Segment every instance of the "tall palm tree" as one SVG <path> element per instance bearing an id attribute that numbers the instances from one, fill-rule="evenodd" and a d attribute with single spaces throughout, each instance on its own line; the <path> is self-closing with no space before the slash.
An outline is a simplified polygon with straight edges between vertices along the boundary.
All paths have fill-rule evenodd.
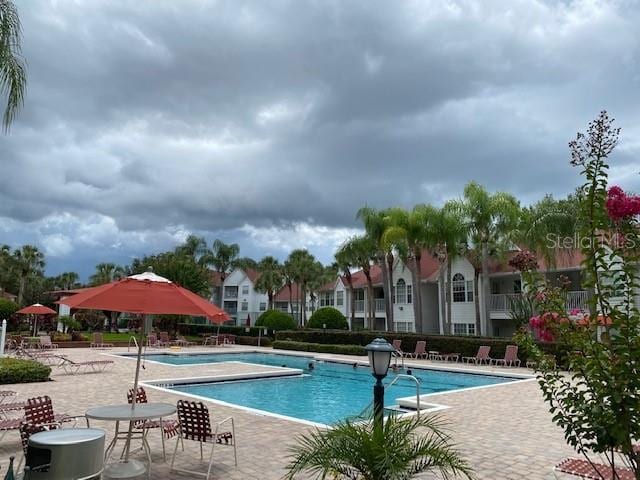
<path id="1" fill-rule="evenodd" d="M 289 310 L 292 317 L 296 318 L 293 307 L 293 284 L 295 281 L 296 271 L 295 266 L 291 259 L 290 255 L 284 263 L 282 270 L 284 283 L 288 289 L 289 295 Z"/>
<path id="2" fill-rule="evenodd" d="M 376 262 L 380 267 L 382 272 L 383 288 L 385 298 L 386 322 L 386 329 L 389 330 L 389 326 L 393 324 L 393 304 L 392 300 L 393 282 L 393 253 L 384 242 L 384 234 L 389 226 L 391 220 L 386 211 L 382 211 L 366 206 L 358 210 L 356 217 L 362 221 L 365 228 L 365 234 L 372 240 L 376 247 Z"/>
<path id="3" fill-rule="evenodd" d="M 227 244 L 221 240 L 217 239 L 213 242 L 211 250 L 205 254 L 201 263 L 205 265 L 212 265 L 219 274 L 223 284 L 226 277 L 233 267 L 234 265 L 234 261 L 238 258 L 240 250 L 239 245 L 235 243 L 231 244 Z"/>
<path id="4" fill-rule="evenodd" d="M 325 478 L 359 480 L 408 480 L 423 472 L 434 471 L 439 473 L 442 478 L 460 477 L 473 478 L 471 468 L 455 449 L 449 437 L 442 429 L 442 423 L 436 418 L 423 415 L 409 418 L 403 418 L 397 415 L 389 415 L 382 428 L 378 428 L 370 421 L 347 420 L 339 423 L 330 429 L 316 430 L 298 437 L 298 444 L 290 449 L 292 459 L 287 468 L 287 473 L 284 478 L 291 480 L 297 478 Z"/>
<path id="5" fill-rule="evenodd" d="M 374 329 L 375 325 L 375 306 L 373 286 L 371 271 L 372 262 L 376 257 L 377 248 L 372 239 L 368 235 L 358 236 L 353 237 L 349 240 L 350 246 L 355 264 L 360 268 L 365 276 L 367 283 L 367 328 Z"/>
<path id="6" fill-rule="evenodd" d="M 99 263 L 95 268 L 95 272 L 89 279 L 90 285 L 95 286 L 106 284 L 124 277 L 125 273 L 124 268 L 113 263 Z M 146 266 L 143 268 L 146 270 Z"/>
<path id="7" fill-rule="evenodd" d="M 54 288 L 58 288 L 60 289 L 67 290 L 75 288 L 78 286 L 79 279 L 79 275 L 75 272 L 64 272 L 56 277 L 54 280 Z"/>
<path id="8" fill-rule="evenodd" d="M 390 224 L 384 234 L 384 243 L 388 245 L 394 245 L 403 261 L 409 268 L 412 274 L 414 319 L 417 332 L 421 333 L 423 329 L 421 320 L 423 299 L 420 284 L 422 276 L 421 264 L 424 249 L 433 250 L 438 240 L 438 223 L 440 211 L 431 205 L 418 204 L 410 211 L 398 208 L 389 210 Z"/>
<path id="9" fill-rule="evenodd" d="M 199 237 L 195 235 L 191 234 L 187 238 L 184 243 L 176 248 L 175 252 L 179 254 L 184 254 L 191 257 L 198 262 L 204 261 L 208 252 L 206 241 L 203 237 Z"/>
<path id="10" fill-rule="evenodd" d="M 473 247 L 479 249 L 481 266 L 484 307 L 485 326 L 488 327 L 490 316 L 490 292 L 489 269 L 490 247 L 508 246 L 517 228 L 520 215 L 520 208 L 519 203 L 513 195 L 503 192 L 496 192 L 491 194 L 482 186 L 474 182 L 471 182 L 465 186 L 461 208 L 470 236 L 470 240 Z M 481 335 L 486 333 L 480 318 L 476 318 L 476 332 Z"/>
<path id="11" fill-rule="evenodd" d="M 355 297 L 353 285 L 353 280 L 351 270 L 358 267 L 358 261 L 351 241 L 345 241 L 339 248 L 335 254 L 336 265 L 338 270 L 341 274 L 345 278 L 349 295 L 349 308 L 351 320 L 350 324 L 353 328 L 355 321 Z"/>
<path id="12" fill-rule="evenodd" d="M 19 285 L 17 302 L 20 306 L 23 302 L 27 278 L 33 274 L 41 274 L 45 266 L 44 256 L 43 253 L 39 251 L 37 247 L 30 245 L 25 245 L 18 249 L 14 250 L 13 254 L 14 266 L 18 274 L 19 281 Z"/>
<path id="13" fill-rule="evenodd" d="M 287 261 L 290 265 L 294 279 L 298 285 L 300 290 L 299 295 L 299 313 L 302 325 L 306 325 L 306 300 L 310 282 L 322 274 L 323 266 L 305 249 L 295 249 L 289 256 Z"/>
<path id="14" fill-rule="evenodd" d="M 0 0 L 0 93 L 7 93 L 7 102 L 3 118 L 3 130 L 7 132 L 18 111 L 23 105 L 26 86 L 26 73 L 25 64 L 21 54 L 21 40 L 22 34 L 20 21 L 16 7 L 11 0 Z"/>
<path id="15" fill-rule="evenodd" d="M 431 233 L 431 246 L 438 257 L 440 264 L 439 280 L 441 287 L 441 294 L 442 304 L 445 305 L 443 324 L 446 335 L 451 333 L 452 317 L 452 262 L 465 251 L 468 231 L 462 215 L 462 203 L 455 201 L 448 201 L 442 208 L 434 210 L 434 215 L 431 219 L 430 229 Z"/>
<path id="16" fill-rule="evenodd" d="M 274 295 L 282 286 L 284 282 L 284 279 L 282 271 L 282 266 L 276 258 L 272 256 L 265 256 L 258 264 L 258 271 L 260 272 L 260 276 L 257 280 L 254 289 L 261 293 L 266 293 L 268 296 L 268 309 L 274 309 Z"/>

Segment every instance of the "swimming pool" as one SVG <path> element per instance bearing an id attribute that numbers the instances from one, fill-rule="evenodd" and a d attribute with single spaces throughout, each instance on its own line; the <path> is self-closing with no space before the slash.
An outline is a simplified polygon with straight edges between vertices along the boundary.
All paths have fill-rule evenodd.
<path id="1" fill-rule="evenodd" d="M 348 417 L 359 415 L 371 404 L 373 380 L 368 366 L 357 366 L 327 361 L 315 361 L 310 357 L 263 353 L 231 353 L 206 355 L 145 355 L 146 359 L 174 365 L 182 365 L 234 361 L 304 369 L 305 375 L 213 383 L 189 384 L 174 384 L 170 390 L 199 396 L 276 414 L 322 424 L 331 424 Z M 517 378 L 421 369 L 414 368 L 411 373 L 419 379 L 421 394 L 426 394 L 515 381 Z M 385 406 L 395 405 L 397 398 L 415 396 L 415 383 L 401 378 L 385 395 Z M 390 370 L 385 385 L 394 379 L 395 374 Z M 311 361 L 315 367 L 310 371 L 308 366 Z"/>

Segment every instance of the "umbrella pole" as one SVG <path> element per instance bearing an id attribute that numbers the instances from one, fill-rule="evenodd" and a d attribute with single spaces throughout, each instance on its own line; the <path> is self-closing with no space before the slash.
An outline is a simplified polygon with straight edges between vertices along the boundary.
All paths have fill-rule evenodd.
<path id="1" fill-rule="evenodd" d="M 142 330 L 142 335 L 138 343 L 138 347 L 136 367 L 134 383 L 133 389 L 134 393 L 131 407 L 133 411 L 135 409 L 140 369 L 142 355 L 142 351 L 144 340 L 144 330 L 145 326 L 143 321 Z M 130 421 L 127 436 L 124 461 L 128 462 L 133 425 L 133 421 Z"/>

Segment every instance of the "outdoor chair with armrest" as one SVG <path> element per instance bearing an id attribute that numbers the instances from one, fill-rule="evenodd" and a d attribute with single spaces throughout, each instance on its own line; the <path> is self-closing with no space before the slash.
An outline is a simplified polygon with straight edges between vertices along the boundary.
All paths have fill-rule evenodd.
<path id="1" fill-rule="evenodd" d="M 553 471 L 555 477 L 556 472 L 572 475 L 585 480 L 635 480 L 635 475 L 632 469 L 625 467 L 617 467 L 613 471 L 610 465 L 595 463 L 591 463 L 585 459 L 567 458 L 554 467 Z"/>
<path id="2" fill-rule="evenodd" d="M 491 362 L 495 365 L 502 364 L 506 367 L 507 366 L 515 366 L 519 367 L 521 362 L 518 357 L 518 345 L 508 345 L 506 348 L 504 358 L 500 359 L 491 359 Z"/>
<path id="3" fill-rule="evenodd" d="M 58 344 L 54 343 L 52 343 L 51 338 L 49 335 L 44 335 L 40 337 L 39 345 L 38 343 L 40 349 L 56 349 L 58 348 Z"/>
<path id="4" fill-rule="evenodd" d="M 156 334 L 149 334 L 147 340 L 147 346 L 153 348 L 159 348 L 162 346 L 158 339 Z"/>
<path id="5" fill-rule="evenodd" d="M 176 340 L 172 341 L 171 343 L 178 346 L 187 347 L 192 346 L 197 344 L 195 342 L 191 342 L 185 339 L 184 336 L 178 335 L 177 336 Z"/>
<path id="6" fill-rule="evenodd" d="M 163 455 L 163 458 L 166 462 L 165 438 L 170 439 L 179 433 L 179 424 L 177 420 L 170 420 L 161 419 L 159 420 L 141 420 L 134 423 L 135 428 L 147 431 L 151 429 L 161 429 L 161 435 Z M 135 396 L 135 401 L 137 404 L 144 403 L 148 403 L 146 392 L 143 387 L 138 387 L 137 393 Z M 134 399 L 134 389 L 129 389 L 127 393 L 127 400 L 130 405 Z M 184 451 L 184 442 L 182 445 Z"/>
<path id="7" fill-rule="evenodd" d="M 56 424 L 61 427 L 63 423 L 72 422 L 76 423 L 79 418 L 84 419 L 88 428 L 89 422 L 85 415 L 78 415 L 56 414 L 54 412 L 52 401 L 50 397 L 45 395 L 37 397 L 29 398 L 24 405 L 25 416 L 24 421 L 29 424 L 34 425 L 45 425 L 50 426 Z"/>
<path id="8" fill-rule="evenodd" d="M 480 346 L 476 355 L 472 357 L 462 357 L 463 362 L 470 363 L 472 362 L 477 365 L 478 363 L 481 364 L 485 363 L 490 364 L 491 360 L 490 355 L 489 357 L 490 351 L 490 346 Z"/>
<path id="9" fill-rule="evenodd" d="M 216 445 L 220 445 L 233 446 L 235 465 L 237 466 L 236 438 L 233 417 L 228 417 L 221 421 L 215 424 L 215 430 L 212 430 L 211 422 L 208 409 L 202 402 L 196 402 L 180 400 L 177 403 L 177 409 L 178 419 L 180 426 L 180 436 L 176 443 L 173 459 L 171 465 L 171 470 L 193 475 L 204 476 L 207 480 L 210 478 L 213 461 L 214 450 Z M 203 458 L 203 443 L 211 444 L 211 452 L 209 458 L 208 468 L 206 474 L 189 470 L 179 469 L 174 467 L 178 446 L 180 439 L 196 441 L 200 443 L 201 461 Z M 221 428 L 225 423 L 230 423 L 231 431 L 222 431 Z"/>
<path id="10" fill-rule="evenodd" d="M 159 344 L 162 346 L 170 346 L 171 342 L 168 332 L 164 331 L 165 332 L 160 332 L 159 340 Z"/>
<path id="11" fill-rule="evenodd" d="M 427 358 L 426 345 L 426 341 L 418 341 L 416 344 L 415 349 L 413 353 L 405 353 L 405 356 L 412 358 L 419 359 L 417 358 L 422 357 L 425 359 Z"/>

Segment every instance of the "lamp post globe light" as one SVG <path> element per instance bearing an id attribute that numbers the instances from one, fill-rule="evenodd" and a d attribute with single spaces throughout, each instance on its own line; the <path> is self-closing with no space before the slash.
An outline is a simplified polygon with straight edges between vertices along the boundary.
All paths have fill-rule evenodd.
<path id="1" fill-rule="evenodd" d="M 384 387 L 381 380 L 386 377 L 391 360 L 392 354 L 395 350 L 392 345 L 382 338 L 377 338 L 364 348 L 368 352 L 369 363 L 372 371 L 372 375 L 376 378 L 376 383 L 374 386 L 374 421 L 378 427 L 383 427 L 384 392 Z"/>

